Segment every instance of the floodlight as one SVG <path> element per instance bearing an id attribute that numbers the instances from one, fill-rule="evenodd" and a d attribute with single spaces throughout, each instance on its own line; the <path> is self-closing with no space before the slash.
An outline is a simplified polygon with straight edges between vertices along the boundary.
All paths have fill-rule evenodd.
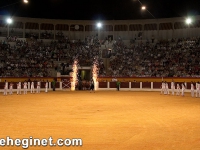
<path id="1" fill-rule="evenodd" d="M 26 0 L 23 0 L 24 3 L 28 3 L 30 1 Z"/>
<path id="2" fill-rule="evenodd" d="M 10 18 L 9 18 L 5 21 L 9 24 L 10 24 L 14 21 Z"/>
<path id="3" fill-rule="evenodd" d="M 97 27 L 100 28 L 102 27 L 102 25 L 99 21 L 99 23 L 97 23 Z"/>
<path id="4" fill-rule="evenodd" d="M 192 23 L 192 19 L 191 18 L 187 18 L 186 20 L 186 24 L 188 24 L 188 25 Z"/>
<path id="5" fill-rule="evenodd" d="M 146 7 L 144 6 L 141 7 L 142 10 L 146 10 Z"/>

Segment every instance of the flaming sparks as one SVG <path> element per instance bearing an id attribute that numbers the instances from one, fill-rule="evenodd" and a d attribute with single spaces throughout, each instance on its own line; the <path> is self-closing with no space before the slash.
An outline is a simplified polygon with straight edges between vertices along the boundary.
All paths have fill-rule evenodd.
<path id="1" fill-rule="evenodd" d="M 78 61 L 76 60 L 74 60 L 74 63 L 72 67 L 73 72 L 72 73 L 72 78 L 71 87 L 71 91 L 75 91 L 75 87 L 77 82 L 77 78 L 78 68 Z"/>
<path id="2" fill-rule="evenodd" d="M 95 91 L 97 89 L 98 85 L 97 86 L 98 82 L 97 80 L 98 78 L 98 70 L 99 72 L 98 66 L 98 62 L 95 58 L 95 60 L 93 64 L 92 75 L 93 75 L 92 78 L 94 82 L 95 87 Z"/>

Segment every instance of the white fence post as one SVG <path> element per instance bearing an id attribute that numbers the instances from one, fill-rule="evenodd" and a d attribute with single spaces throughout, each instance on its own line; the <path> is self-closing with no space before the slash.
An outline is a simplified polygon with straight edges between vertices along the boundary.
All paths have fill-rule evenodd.
<path id="1" fill-rule="evenodd" d="M 110 82 L 107 82 L 107 87 L 109 90 L 110 86 Z"/>
<path id="2" fill-rule="evenodd" d="M 62 90 L 62 82 L 60 82 L 60 90 Z"/>
<path id="3" fill-rule="evenodd" d="M 28 82 L 28 90 L 30 90 L 30 82 Z"/>
<path id="4" fill-rule="evenodd" d="M 51 89 L 51 82 L 49 82 L 49 89 Z"/>

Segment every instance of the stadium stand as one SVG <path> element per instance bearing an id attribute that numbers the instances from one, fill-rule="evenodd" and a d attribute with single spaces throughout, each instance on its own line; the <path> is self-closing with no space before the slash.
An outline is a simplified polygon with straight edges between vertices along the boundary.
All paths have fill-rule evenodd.
<path id="1" fill-rule="evenodd" d="M 132 77 L 197 77 L 199 73 L 199 58 L 200 46 L 199 44 L 200 38 L 175 39 L 158 41 L 157 43 L 152 43 L 148 41 L 139 43 L 130 43 L 129 49 L 120 38 L 112 44 L 112 51 L 109 60 L 110 64 L 106 72 L 104 63 L 100 56 L 100 43 L 97 37 L 90 37 L 88 36 L 85 41 L 70 41 L 69 39 L 54 41 L 47 45 L 41 41 L 34 41 L 28 42 L 19 40 L 15 37 L 10 37 L 0 43 L 0 67 L 1 71 L 0 76 L 5 77 L 10 77 L 14 76 L 19 77 L 46 77 L 51 75 L 48 69 L 53 68 L 57 71 L 65 72 L 65 68 L 69 67 L 75 57 L 78 57 L 80 66 L 91 66 L 96 56 L 98 60 L 100 69 L 98 74 L 101 76 Z M 9 42 L 14 42 L 15 46 L 10 46 Z M 61 63 L 58 65 L 54 64 L 54 60 Z M 67 62 L 65 64 L 61 62 Z"/>
<path id="2" fill-rule="evenodd" d="M 137 77 L 199 77 L 199 58 L 200 46 L 199 44 L 200 38 L 189 38 L 185 39 L 183 38 L 179 38 L 181 39 L 161 40 L 154 44 L 149 42 L 144 43 L 132 44 L 128 49 L 123 43 L 123 41 L 119 40 L 113 45 L 113 52 L 110 59 L 110 65 L 108 69 L 107 75 L 109 76 L 124 77 L 122 76 Z"/>

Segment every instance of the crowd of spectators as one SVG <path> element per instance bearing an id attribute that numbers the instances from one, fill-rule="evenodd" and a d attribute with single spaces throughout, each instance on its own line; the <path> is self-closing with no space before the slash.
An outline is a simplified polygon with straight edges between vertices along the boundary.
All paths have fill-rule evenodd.
<path id="1" fill-rule="evenodd" d="M 59 40 L 48 43 L 45 43 L 41 40 L 32 40 L 28 42 L 26 41 L 18 40 L 17 37 L 7 37 L 4 41 L 0 41 L 0 76 L 7 77 L 45 77 L 50 76 L 49 68 L 64 73 L 69 72 L 69 67 L 73 62 L 75 58 L 78 59 L 80 66 L 92 66 L 94 61 L 98 61 L 99 72 L 99 76 L 129 77 L 198 77 L 200 72 L 200 58 L 198 57 L 200 53 L 200 38 L 175 39 L 153 42 L 149 41 L 143 42 L 130 42 L 130 45 L 126 46 L 120 37 L 115 41 L 111 41 L 108 39 L 102 42 L 99 42 L 98 35 L 92 36 L 88 36 L 83 40 L 71 40 L 66 36 L 59 32 Z M 107 59 L 109 60 L 108 66 L 105 65 L 101 56 L 101 44 L 106 45 L 112 43 L 112 51 Z M 15 44 L 11 46 L 9 42 L 15 42 Z M 60 65 L 53 63 L 55 62 L 61 62 Z"/>
<path id="2" fill-rule="evenodd" d="M 46 32 L 42 32 L 40 38 L 43 39 L 53 39 L 54 37 L 53 38 L 54 35 L 51 30 L 51 32 L 47 31 L 44 31 Z"/>
<path id="3" fill-rule="evenodd" d="M 32 40 L 37 40 L 39 36 L 39 34 L 38 33 L 28 32 L 26 33 L 25 34 L 25 38 L 28 38 Z"/>
<path id="4" fill-rule="evenodd" d="M 47 55 L 47 51 L 40 42 L 33 42 L 29 44 L 25 41 L 16 40 L 16 44 L 13 46 L 10 45 L 9 42 L 3 41 L 0 42 L 0 76 L 5 77 L 47 77 L 49 73 L 47 69 L 53 67 L 53 62 L 49 61 L 49 56 Z"/>
<path id="5" fill-rule="evenodd" d="M 16 42 L 18 38 L 17 36 L 9 36 L 6 38 L 6 42 Z"/>
<path id="6" fill-rule="evenodd" d="M 146 77 L 199 77 L 200 69 L 199 65 L 200 63 L 200 58 L 198 57 L 200 53 L 200 38 L 189 38 L 185 39 L 184 38 L 180 39 L 174 39 L 163 41 L 159 41 L 155 43 L 147 41 L 146 43 L 133 43 L 128 47 L 124 45 L 122 40 L 120 39 L 113 44 L 113 51 L 110 60 L 110 65 L 106 74 L 108 76 L 113 76 Z"/>
<path id="7" fill-rule="evenodd" d="M 61 49 L 60 48 L 58 53 L 58 51 L 52 56 L 56 55 L 57 58 L 62 61 L 64 60 L 66 61 L 66 65 L 61 64 L 62 72 L 64 71 L 64 68 L 73 62 L 75 58 L 77 58 L 80 66 L 92 66 L 94 59 L 97 59 L 99 66 L 99 72 L 106 74 L 105 73 L 105 68 L 103 62 L 103 61 L 100 56 L 101 52 L 100 51 L 100 41 L 98 40 L 98 36 L 87 36 L 84 41 L 78 40 L 74 40 L 70 41 L 66 36 L 63 40 L 59 40 L 57 44 Z"/>
<path id="8" fill-rule="evenodd" d="M 15 39 L 15 45 L 13 46 L 10 45 L 9 40 L 1 41 L 0 44 L 0 76 L 7 77 L 13 77 L 11 76 L 20 77 L 46 77 L 51 75 L 48 71 L 49 68 L 53 68 L 57 71 L 61 71 L 65 72 L 65 70 L 69 65 L 73 63 L 74 58 L 78 58 L 80 66 L 92 66 L 94 58 L 98 59 L 100 68 L 100 72 L 104 72 L 104 67 L 102 59 L 100 59 L 99 54 L 100 54 L 99 41 L 97 37 L 87 37 L 85 41 L 78 40 L 74 40 L 70 41 L 66 36 L 62 39 L 57 41 L 53 41 L 49 43 L 45 43 L 41 40 L 32 40 L 28 42 Z M 59 65 L 54 63 L 55 61 L 58 62 L 65 61 Z M 64 63 L 67 66 L 63 66 Z"/>

